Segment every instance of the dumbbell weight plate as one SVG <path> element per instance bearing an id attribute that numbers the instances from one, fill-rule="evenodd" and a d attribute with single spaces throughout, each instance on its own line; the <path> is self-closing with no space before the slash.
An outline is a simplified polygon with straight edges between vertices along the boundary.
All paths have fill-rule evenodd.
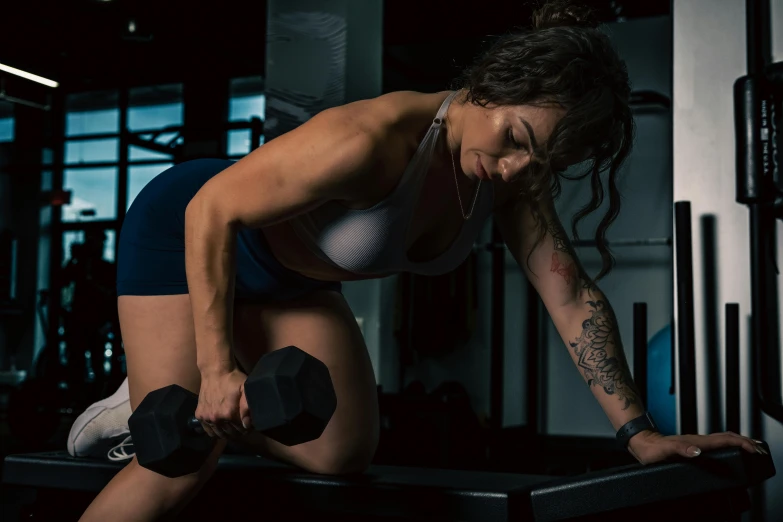
<path id="1" fill-rule="evenodd" d="M 294 346 L 289 346 L 266 354 L 259 362 L 246 380 L 244 387 L 254 429 L 287 446 L 292 446 L 314 440 L 320 437 L 336 409 L 337 399 L 328 368 L 322 361 Z"/>
<path id="2" fill-rule="evenodd" d="M 129 419 L 129 425 L 132 436 L 137 459 L 141 466 L 168 477 L 177 477 L 198 471 L 214 446 L 214 440 L 202 433 L 198 433 L 191 428 L 189 422 L 197 408 L 198 400 L 197 395 L 177 385 L 172 385 L 151 392 L 144 398 Z"/>

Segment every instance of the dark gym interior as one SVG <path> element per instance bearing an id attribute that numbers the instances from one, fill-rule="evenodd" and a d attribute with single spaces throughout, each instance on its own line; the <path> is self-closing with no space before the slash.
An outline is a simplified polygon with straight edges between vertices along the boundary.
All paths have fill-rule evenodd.
<path id="1" fill-rule="evenodd" d="M 360 328 L 373 367 L 379 406 L 379 442 L 369 470 L 356 476 L 322 477 L 253 455 L 229 443 L 216 472 L 177 520 L 237 516 L 262 520 L 651 520 L 655 518 L 771 522 L 783 519 L 783 480 L 774 473 L 783 450 L 783 385 L 780 340 L 778 219 L 783 219 L 780 128 L 783 107 L 783 7 L 782 0 L 586 0 L 627 65 L 632 87 L 630 103 L 636 125 L 635 146 L 621 174 L 622 210 L 607 236 L 617 264 L 600 286 L 610 300 L 638 393 L 663 435 L 733 432 L 759 440 L 763 454 L 722 447 L 692 460 L 678 458 L 644 465 L 616 441 L 615 431 L 577 371 L 546 307 L 507 249 L 490 218 L 467 259 L 454 270 L 437 276 L 404 274 L 343 283 L 342 292 Z M 449 90 L 460 71 L 504 33 L 529 26 L 537 0 L 230 0 L 202 4 L 180 0 L 11 0 L 0 17 L 0 513 L 1 520 L 75 520 L 127 461 L 68 454 L 73 425 L 89 406 L 114 395 L 128 375 L 115 290 L 120 233 L 131 205 L 145 186 L 170 167 L 203 157 L 237 161 L 327 108 L 399 91 L 433 93 Z M 250 377 L 265 394 L 285 394 L 284 384 L 263 373 L 290 364 L 298 369 L 292 379 L 321 380 L 322 364 L 297 350 L 280 353 L 276 368 L 256 369 Z M 555 205 L 565 227 L 585 203 L 591 184 L 585 179 L 564 184 Z M 599 272 L 602 260 L 591 239 L 600 211 L 580 224 L 580 239 L 572 243 L 588 273 Z M 326 386 L 303 425 L 320 433 L 335 410 Z M 195 461 L 150 463 L 148 469 L 177 476 L 200 469 Z M 204 445 L 183 450 L 178 458 L 211 450 Z"/>

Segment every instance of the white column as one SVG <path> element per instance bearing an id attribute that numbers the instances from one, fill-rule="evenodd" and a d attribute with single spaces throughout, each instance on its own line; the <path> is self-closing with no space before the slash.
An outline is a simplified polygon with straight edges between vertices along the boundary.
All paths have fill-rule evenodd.
<path id="1" fill-rule="evenodd" d="M 725 375 L 724 358 L 719 361 L 707 360 L 704 329 L 703 282 L 700 218 L 710 213 L 717 218 L 717 299 L 720 306 L 720 318 L 717 330 L 723 352 L 725 321 L 723 303 L 739 302 L 741 314 L 740 357 L 742 433 L 763 437 L 769 442 L 778 467 L 783 465 L 783 429 L 775 422 L 766 422 L 765 433 L 750 433 L 749 398 L 752 391 L 749 370 L 749 314 L 751 310 L 748 208 L 735 202 L 735 145 L 732 83 L 747 72 L 746 55 L 745 0 L 690 0 L 673 2 L 673 55 L 674 65 L 673 86 L 674 200 L 689 200 L 692 207 L 694 270 L 694 295 L 698 406 L 701 413 L 707 411 L 708 398 L 704 387 L 707 368 L 719 363 L 721 375 Z M 779 520 L 783 515 L 783 498 L 774 492 L 783 490 L 783 477 L 777 476 L 766 483 L 766 520 Z M 783 0 L 772 0 L 775 59 L 783 60 Z M 702 414 L 699 419 L 700 432 L 706 431 L 706 419 Z"/>
<path id="2" fill-rule="evenodd" d="M 268 5 L 265 87 L 266 104 L 265 141 L 269 140 L 295 128 L 325 109 L 379 96 L 382 89 L 383 0 L 269 0 Z M 390 384 L 383 387 L 389 391 L 396 382 L 394 346 L 391 342 L 391 307 L 383 299 L 388 293 L 388 281 L 370 280 L 343 284 L 343 293 L 360 323 L 376 374 L 376 380 Z"/>

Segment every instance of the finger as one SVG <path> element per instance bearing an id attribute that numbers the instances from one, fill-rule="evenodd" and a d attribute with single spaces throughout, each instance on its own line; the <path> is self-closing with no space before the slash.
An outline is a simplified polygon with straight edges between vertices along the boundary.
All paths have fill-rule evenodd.
<path id="1" fill-rule="evenodd" d="M 242 386 L 242 391 L 239 404 L 240 415 L 241 423 L 244 428 L 246 432 L 252 430 L 252 422 L 250 414 L 250 411 L 245 392 L 244 386 Z"/>
<path id="2" fill-rule="evenodd" d="M 702 450 L 700 446 L 695 444 L 688 440 L 680 440 L 672 442 L 672 448 L 673 454 L 677 454 L 687 458 L 692 458 L 697 457 L 702 454 Z"/>
<path id="3" fill-rule="evenodd" d="M 763 441 L 752 439 L 752 438 L 736 434 L 732 432 L 728 432 L 740 438 L 746 442 L 746 443 L 741 446 L 748 451 L 751 451 L 751 448 L 756 452 L 763 455 L 769 455 L 768 451 L 763 447 L 764 443 Z"/>
<path id="4" fill-rule="evenodd" d="M 756 446 L 756 448 L 759 452 L 760 453 L 764 455 L 769 455 L 767 448 L 768 447 L 764 441 L 753 439 L 751 439 L 752 441 Z"/>
<path id="5" fill-rule="evenodd" d="M 749 437 L 741 435 L 731 431 L 727 431 L 726 434 L 748 441 L 753 444 L 756 450 L 763 454 L 768 454 L 768 452 L 763 448 L 764 442 L 760 440 L 753 439 Z M 744 448 L 748 446 L 743 445 Z"/>
<path id="6" fill-rule="evenodd" d="M 227 437 L 224 431 L 224 425 L 220 424 L 214 424 L 210 426 L 217 437 L 222 439 L 226 439 Z"/>
<path id="7" fill-rule="evenodd" d="M 756 441 L 750 438 L 737 433 L 730 431 L 724 432 L 725 435 L 731 436 L 748 442 L 753 444 L 754 445 L 762 443 L 760 441 Z"/>
<path id="8" fill-rule="evenodd" d="M 226 423 L 221 426 L 221 428 L 224 434 L 229 438 L 237 438 L 241 433 L 241 429 L 239 429 L 232 423 Z"/>
<path id="9" fill-rule="evenodd" d="M 215 437 L 215 433 L 214 432 L 209 424 L 203 421 L 201 421 L 201 425 L 204 431 L 210 438 L 214 438 Z"/>
<path id="10" fill-rule="evenodd" d="M 689 440 L 704 450 L 708 451 L 725 447 L 740 447 L 746 451 L 752 453 L 761 453 L 756 445 L 751 439 L 732 433 L 717 433 L 706 436 L 689 437 Z"/>
<path id="11" fill-rule="evenodd" d="M 232 420 L 232 421 L 224 423 L 222 426 L 222 428 L 228 438 L 238 438 L 241 436 L 245 435 L 246 431 L 241 424 L 237 421 Z"/>
<path id="12" fill-rule="evenodd" d="M 729 432 L 713 438 L 725 443 L 720 446 L 738 446 L 751 453 L 762 453 L 762 449 L 758 447 L 756 443 L 750 438 L 731 432 Z"/>
<path id="13" fill-rule="evenodd" d="M 240 423 L 232 423 L 232 426 L 238 436 L 243 436 L 250 432 L 248 431 L 250 430 L 245 429 L 243 425 Z"/>
<path id="14" fill-rule="evenodd" d="M 199 410 L 198 407 L 194 415 L 199 422 L 204 433 L 210 437 L 214 437 L 215 435 L 211 427 L 211 424 Z"/>

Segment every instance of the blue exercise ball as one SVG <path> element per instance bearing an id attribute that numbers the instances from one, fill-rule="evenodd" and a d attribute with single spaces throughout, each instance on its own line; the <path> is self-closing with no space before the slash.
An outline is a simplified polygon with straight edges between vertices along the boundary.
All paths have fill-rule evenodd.
<path id="1" fill-rule="evenodd" d="M 676 415 L 676 395 L 672 393 L 673 362 L 672 357 L 672 325 L 667 325 L 659 331 L 649 340 L 647 358 L 648 365 L 647 386 L 647 407 L 658 425 L 660 432 L 665 435 L 672 435 L 677 433 Z"/>

